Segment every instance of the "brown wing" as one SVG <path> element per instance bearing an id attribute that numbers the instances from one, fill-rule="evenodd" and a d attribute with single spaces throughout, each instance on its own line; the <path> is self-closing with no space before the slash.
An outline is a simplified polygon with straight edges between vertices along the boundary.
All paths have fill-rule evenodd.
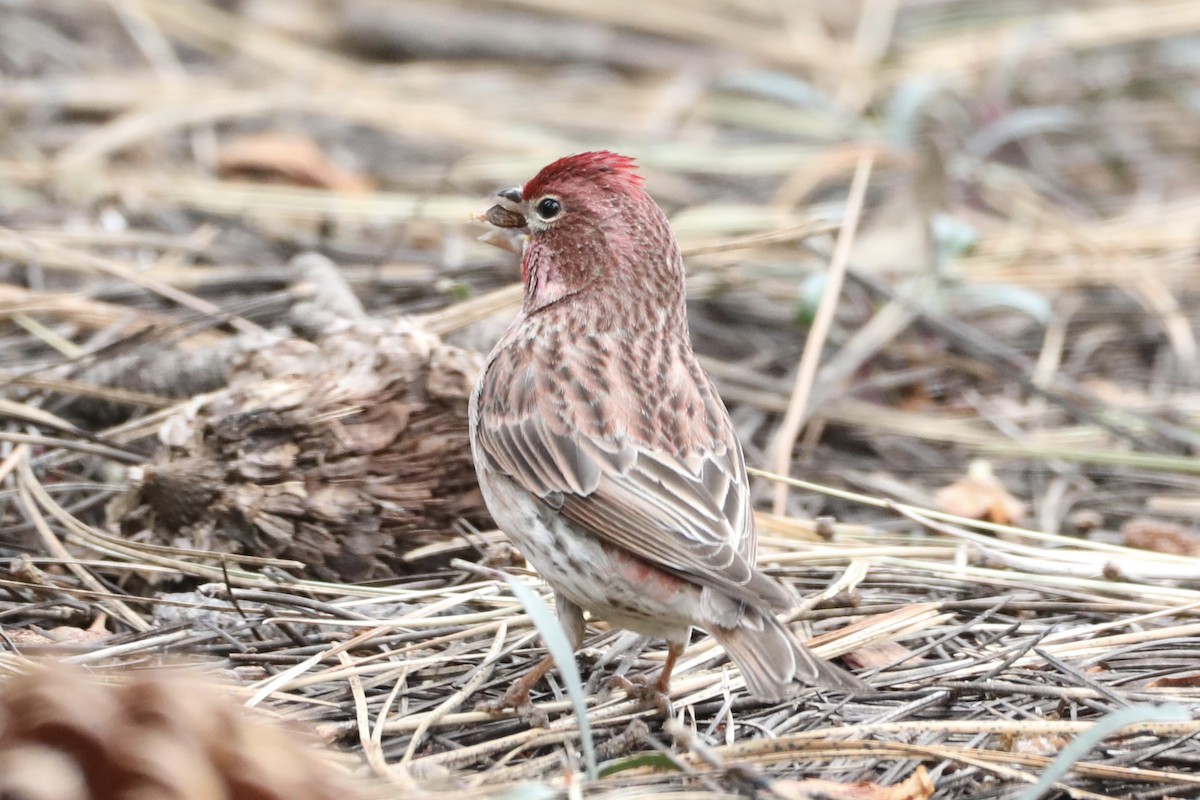
<path id="1" fill-rule="evenodd" d="M 724 407 L 689 350 L 678 354 L 672 368 L 649 372 L 666 377 L 647 378 L 648 372 L 606 368 L 599 353 L 554 349 L 553 363 L 520 363 L 520 350 L 495 354 L 478 399 L 477 447 L 492 468 L 508 476 L 584 530 L 659 567 L 753 605 L 785 608 L 792 601 L 785 589 L 753 568 L 755 531 L 743 456 Z M 637 357 L 624 360 L 637 365 Z"/>

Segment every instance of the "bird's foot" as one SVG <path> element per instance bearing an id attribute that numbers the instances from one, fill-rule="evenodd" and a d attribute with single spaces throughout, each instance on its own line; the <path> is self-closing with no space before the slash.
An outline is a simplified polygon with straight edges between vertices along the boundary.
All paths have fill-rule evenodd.
<path id="1" fill-rule="evenodd" d="M 479 702 L 475 707 L 476 711 L 494 714 L 500 714 L 510 710 L 516 713 L 517 717 L 532 727 L 548 727 L 549 719 L 546 712 L 534 705 L 530 698 L 530 687 L 522 678 L 513 683 L 505 693 L 499 699 Z"/>
<path id="2" fill-rule="evenodd" d="M 511 684 L 503 696 L 497 700 L 480 702 L 475 709 L 486 713 L 498 714 L 510 710 L 514 710 L 520 719 L 533 727 L 547 727 L 549 722 L 547 714 L 531 702 L 530 693 L 532 689 L 550 669 L 554 663 L 552 657 L 546 656 L 535 666 Z"/>
<path id="3" fill-rule="evenodd" d="M 665 718 L 673 717 L 673 710 L 667 690 L 660 679 L 652 679 L 643 674 L 630 677 L 616 676 L 610 679 L 609 684 L 610 688 L 622 690 L 630 697 L 656 709 Z"/>

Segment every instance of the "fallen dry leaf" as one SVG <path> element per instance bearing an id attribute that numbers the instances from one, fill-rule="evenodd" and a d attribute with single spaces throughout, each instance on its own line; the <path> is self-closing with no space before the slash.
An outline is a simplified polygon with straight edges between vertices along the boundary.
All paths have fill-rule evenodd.
<path id="1" fill-rule="evenodd" d="M 911 650 L 897 642 L 881 642 L 876 644 L 867 645 L 846 653 L 843 658 L 848 665 L 856 669 L 875 669 L 899 662 L 912 654 Z"/>
<path id="2" fill-rule="evenodd" d="M 934 786 L 924 767 L 919 765 L 914 773 L 903 782 L 889 786 L 868 782 L 861 782 L 844 784 L 833 781 L 819 779 L 801 780 L 781 780 L 772 782 L 771 790 L 784 800 L 925 800 L 933 795 Z"/>
<path id="3" fill-rule="evenodd" d="M 364 193 L 373 189 L 371 182 L 332 163 L 316 143 L 308 137 L 276 133 L 262 133 L 237 138 L 224 143 L 218 154 L 217 171 L 221 178 L 288 184 L 347 193 Z"/>
<path id="4" fill-rule="evenodd" d="M 1169 554 L 1200 557 L 1200 532 L 1188 529 L 1175 523 L 1151 518 L 1135 518 L 1122 525 L 1121 531 L 1125 546 Z"/>
<path id="5" fill-rule="evenodd" d="M 1161 688 L 1159 687 L 1181 688 L 1200 687 L 1200 672 L 1179 676 L 1166 676 L 1158 678 L 1148 683 L 1146 687 Z"/>
<path id="6" fill-rule="evenodd" d="M 1130 386 L 1123 386 L 1113 381 L 1101 378 L 1090 378 L 1081 382 L 1084 387 L 1107 405 L 1126 407 L 1135 406 L 1146 401 L 1146 393 Z"/>
<path id="7" fill-rule="evenodd" d="M 5 637 L 14 644 L 20 646 L 46 645 L 55 644 L 56 641 L 45 634 L 33 629 L 27 628 L 11 629 L 5 631 Z"/>
<path id="8" fill-rule="evenodd" d="M 30 645 L 49 645 L 69 642 L 79 644 L 96 642 L 107 638 L 111 635 L 106 626 L 107 618 L 106 614 L 100 614 L 87 629 L 73 626 L 59 626 L 48 629 L 33 628 L 8 630 L 6 634 L 10 640 L 17 644 Z"/>
<path id="9" fill-rule="evenodd" d="M 1067 737 L 1055 735 L 1022 735 L 1002 734 L 1000 738 L 1002 749 L 1017 754 L 1043 756 L 1058 754 L 1070 741 Z"/>
<path id="10" fill-rule="evenodd" d="M 966 477 L 939 490 L 936 495 L 936 502 L 942 510 L 955 515 L 972 519 L 983 519 L 999 524 L 1010 524 L 1025 515 L 1025 504 L 1010 494 L 1006 488 L 993 474 L 991 464 L 982 460 L 971 461 Z"/>
<path id="11" fill-rule="evenodd" d="M 937 410 L 938 404 L 925 384 L 913 384 L 898 401 L 896 405 L 901 410 L 916 413 L 928 412 Z"/>

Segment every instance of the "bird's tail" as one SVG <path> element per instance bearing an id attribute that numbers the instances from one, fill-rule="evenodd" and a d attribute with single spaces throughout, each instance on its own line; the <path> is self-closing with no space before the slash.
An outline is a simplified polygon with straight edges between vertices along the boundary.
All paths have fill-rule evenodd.
<path id="1" fill-rule="evenodd" d="M 800 684 L 850 693 L 868 692 L 870 688 L 864 681 L 845 670 L 815 655 L 808 649 L 772 615 L 748 608 L 737 627 L 727 628 L 712 626 L 709 630 L 740 669 L 749 690 L 755 697 L 768 702 L 777 702 L 795 693 Z"/>

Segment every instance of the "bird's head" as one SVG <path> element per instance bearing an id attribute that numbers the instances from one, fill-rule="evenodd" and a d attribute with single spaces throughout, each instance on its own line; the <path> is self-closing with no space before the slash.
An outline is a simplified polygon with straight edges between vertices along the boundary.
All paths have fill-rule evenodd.
<path id="1" fill-rule="evenodd" d="M 522 273 L 525 286 L 525 308 L 529 312 L 586 291 L 610 292 L 617 291 L 666 292 L 669 300 L 682 299 L 683 270 L 678 246 L 662 211 L 646 192 L 632 158 L 602 150 L 568 156 L 549 164 L 524 185 L 497 192 L 497 202 L 484 216 L 495 227 L 523 234 Z"/>

